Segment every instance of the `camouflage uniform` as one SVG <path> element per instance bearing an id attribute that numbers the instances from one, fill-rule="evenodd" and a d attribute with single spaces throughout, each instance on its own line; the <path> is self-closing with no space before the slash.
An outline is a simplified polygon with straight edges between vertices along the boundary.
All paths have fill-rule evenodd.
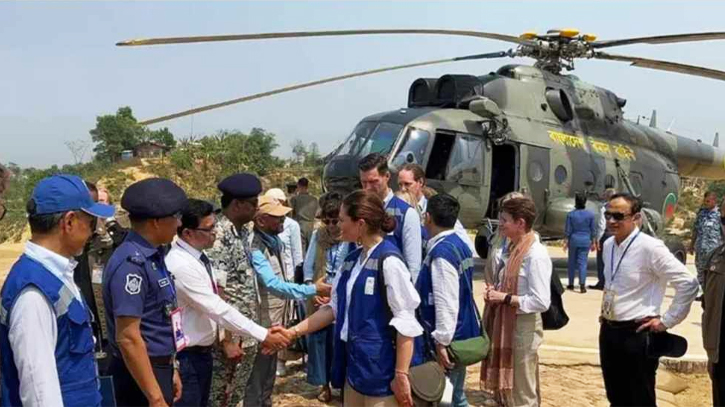
<path id="1" fill-rule="evenodd" d="M 695 243 L 695 261 L 697 272 L 697 278 L 702 288 L 704 282 L 703 278 L 703 274 L 706 268 L 706 263 L 711 252 L 722 244 L 721 220 L 719 212 L 717 208 L 711 210 L 703 207 L 698 213 L 694 225 L 694 229 L 697 234 L 697 239 Z"/>
<path id="2" fill-rule="evenodd" d="M 231 221 L 224 216 L 220 214 L 216 227 L 216 241 L 212 249 L 205 251 L 213 264 L 218 282 L 223 291 L 226 301 L 251 320 L 258 321 L 257 309 L 258 299 L 258 294 L 255 275 L 248 257 L 250 240 L 250 229 L 245 226 L 238 232 Z M 244 393 L 248 379 L 252 371 L 253 365 L 257 351 L 257 341 L 249 337 L 243 337 L 242 341 L 245 354 L 234 369 L 227 361 L 221 349 L 215 349 L 213 353 L 214 364 L 210 402 L 210 407 L 218 407 L 222 405 L 227 387 L 231 390 L 226 406 L 236 406 L 244 397 Z M 238 343 L 240 338 L 235 338 Z"/>

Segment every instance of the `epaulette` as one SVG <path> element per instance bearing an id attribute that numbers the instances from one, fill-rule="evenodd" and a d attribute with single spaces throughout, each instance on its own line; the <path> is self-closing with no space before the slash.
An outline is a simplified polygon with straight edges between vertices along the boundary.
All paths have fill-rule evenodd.
<path id="1" fill-rule="evenodd" d="M 141 266 L 145 263 L 145 259 L 139 252 L 135 252 L 127 257 L 127 260 L 137 265 Z"/>

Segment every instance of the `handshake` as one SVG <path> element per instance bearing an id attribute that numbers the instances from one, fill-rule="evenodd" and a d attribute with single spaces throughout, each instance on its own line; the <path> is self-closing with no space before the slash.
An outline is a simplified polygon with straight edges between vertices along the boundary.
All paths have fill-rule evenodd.
<path id="1" fill-rule="evenodd" d="M 291 345 L 294 340 L 297 339 L 297 335 L 295 331 L 291 329 L 287 329 L 279 325 L 270 327 L 265 339 L 261 345 L 263 354 L 268 355 L 275 353 L 286 348 Z"/>

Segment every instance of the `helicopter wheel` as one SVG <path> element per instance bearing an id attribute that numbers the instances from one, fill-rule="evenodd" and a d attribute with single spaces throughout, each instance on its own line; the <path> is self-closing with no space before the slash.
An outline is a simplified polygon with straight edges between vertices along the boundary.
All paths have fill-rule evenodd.
<path id="1" fill-rule="evenodd" d="M 665 244 L 669 250 L 682 264 L 686 264 L 687 256 L 687 251 L 685 246 L 680 238 L 675 236 L 666 236 L 664 240 Z"/>

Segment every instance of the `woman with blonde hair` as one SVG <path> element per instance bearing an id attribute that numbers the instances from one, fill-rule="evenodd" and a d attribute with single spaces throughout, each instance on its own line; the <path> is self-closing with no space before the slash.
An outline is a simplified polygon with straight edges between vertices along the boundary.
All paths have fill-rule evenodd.
<path id="1" fill-rule="evenodd" d="M 488 358 L 482 362 L 481 383 L 483 389 L 493 392 L 498 402 L 508 407 L 536 407 L 540 405 L 538 374 L 538 349 L 543 340 L 543 328 L 541 313 L 546 311 L 550 304 L 550 287 L 552 264 L 546 249 L 538 240 L 532 228 L 536 215 L 536 207 L 529 197 L 509 199 L 502 204 L 500 216 L 499 232 L 508 241 L 499 252 L 494 253 L 493 284 L 487 284 L 484 297 L 485 303 L 484 324 L 491 341 L 491 348 Z"/>
<path id="2" fill-rule="evenodd" d="M 498 229 L 497 229 L 490 239 L 488 255 L 484 266 L 484 281 L 490 285 L 493 281 L 493 260 L 494 256 L 491 254 L 501 250 L 507 239 L 501 235 Z M 505 201 L 514 198 L 522 198 L 526 196 L 522 193 L 517 191 L 513 191 L 505 195 L 498 200 L 498 207 L 500 208 Z"/>
<path id="3" fill-rule="evenodd" d="M 341 272 L 334 279 L 331 302 L 291 329 L 294 337 L 318 331 L 335 322 L 334 354 L 331 378 L 333 387 L 344 388 L 344 402 L 345 406 L 376 407 L 412 406 L 412 395 L 409 378 L 409 370 L 413 352 L 414 338 L 424 332 L 414 314 L 420 302 L 420 298 L 412 283 L 410 274 L 397 247 L 383 237 L 395 228 L 395 219 L 386 213 L 382 199 L 374 192 L 358 190 L 345 197 L 340 212 L 341 239 L 345 241 L 358 243 L 360 247 L 352 251 L 347 257 Z"/>

